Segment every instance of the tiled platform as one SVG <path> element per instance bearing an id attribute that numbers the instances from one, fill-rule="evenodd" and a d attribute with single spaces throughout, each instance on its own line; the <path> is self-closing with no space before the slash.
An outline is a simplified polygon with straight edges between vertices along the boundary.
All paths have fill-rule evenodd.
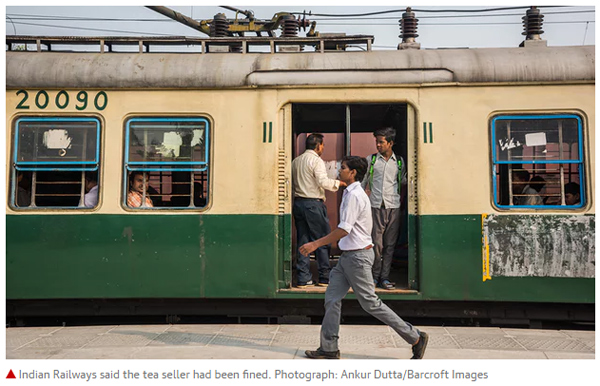
<path id="1" fill-rule="evenodd" d="M 319 326 L 314 325 L 112 325 L 114 326 L 6 328 L 6 359 L 148 359 L 152 358 L 193 359 L 303 359 L 305 349 L 315 349 L 319 344 Z M 431 336 L 425 359 L 595 359 L 595 331 L 513 329 L 474 327 L 421 327 Z M 340 332 L 340 347 L 343 359 L 396 359 L 409 358 L 411 354 L 410 346 L 387 326 L 343 325 Z"/>

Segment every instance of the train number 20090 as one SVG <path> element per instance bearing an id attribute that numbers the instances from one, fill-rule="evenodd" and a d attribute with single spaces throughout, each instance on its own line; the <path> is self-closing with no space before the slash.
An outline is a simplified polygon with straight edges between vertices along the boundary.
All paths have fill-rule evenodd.
<path id="1" fill-rule="evenodd" d="M 60 109 L 65 109 L 70 104 L 70 96 L 65 90 L 61 90 L 55 95 L 54 104 Z M 76 96 L 75 107 L 78 110 L 84 110 L 88 108 L 88 104 L 92 103 L 86 91 L 79 91 Z M 45 109 L 49 104 L 50 98 L 47 92 L 43 90 L 39 90 L 35 96 L 34 101 L 38 109 Z M 107 94 L 103 91 L 99 91 L 95 96 L 93 100 L 93 104 L 96 109 L 101 111 L 107 107 L 108 101 Z M 19 90 L 16 94 L 23 97 L 16 107 L 16 109 L 29 109 L 30 107 L 27 103 L 30 94 L 25 90 Z"/>

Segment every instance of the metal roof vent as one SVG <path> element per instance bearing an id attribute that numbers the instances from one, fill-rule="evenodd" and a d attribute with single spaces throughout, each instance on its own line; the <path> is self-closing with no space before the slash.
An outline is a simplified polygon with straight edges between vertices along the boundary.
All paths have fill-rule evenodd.
<path id="1" fill-rule="evenodd" d="M 420 49 L 420 43 L 415 42 L 415 38 L 419 36 L 417 33 L 418 21 L 419 20 L 415 17 L 415 13 L 413 13 L 411 7 L 407 7 L 406 12 L 402 14 L 402 18 L 403 19 L 399 20 L 401 33 L 398 37 L 402 38 L 402 42 L 398 46 L 397 50 L 408 49 Z"/>
<path id="2" fill-rule="evenodd" d="M 524 31 L 521 35 L 526 35 L 526 40 L 520 44 L 520 47 L 537 46 L 547 46 L 547 41 L 542 39 L 541 36 L 544 32 L 542 29 L 544 15 L 542 15 L 540 11 L 537 7 L 533 6 L 528 10 L 527 9 L 526 15 L 522 19 L 523 21 Z"/>

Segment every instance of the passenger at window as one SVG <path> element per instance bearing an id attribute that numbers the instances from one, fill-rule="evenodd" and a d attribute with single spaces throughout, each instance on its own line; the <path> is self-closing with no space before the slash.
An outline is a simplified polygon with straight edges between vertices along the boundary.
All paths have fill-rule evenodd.
<path id="1" fill-rule="evenodd" d="M 395 155 L 392 148 L 396 137 L 396 131 L 390 127 L 386 127 L 374 132 L 378 153 L 374 154 L 367 158 L 369 168 L 362 181 L 362 188 L 370 191 L 370 202 L 373 220 L 372 237 L 375 248 L 375 258 L 372 270 L 375 285 L 390 290 L 395 288 L 395 284 L 389 280 L 393 255 L 400 231 L 401 221 L 401 200 L 400 189 L 402 185 L 406 183 L 406 170 L 403 158 Z"/>
<path id="2" fill-rule="evenodd" d="M 574 182 L 571 182 L 566 184 L 564 188 L 565 196 L 565 201 L 566 205 L 579 205 L 580 203 L 580 185 Z"/>
<path id="3" fill-rule="evenodd" d="M 526 170 L 517 170 L 513 172 L 513 185 L 512 183 L 513 199 L 514 205 L 543 205 L 543 202 L 537 191 L 529 185 L 530 179 L 530 173 Z"/>
<path id="4" fill-rule="evenodd" d="M 24 172 L 18 172 L 17 183 L 17 206 L 22 207 L 29 207 L 31 203 L 31 179 L 29 175 L 30 173 L 26 176 Z"/>
<path id="5" fill-rule="evenodd" d="M 149 177 L 146 174 L 146 178 L 144 178 L 144 173 L 140 171 L 135 171 L 130 173 L 129 180 L 129 190 L 127 198 L 127 205 L 130 207 L 142 207 L 143 198 L 145 197 L 144 207 L 153 207 L 153 203 L 148 194 Z"/>
<path id="6" fill-rule="evenodd" d="M 529 183 L 532 188 L 537 191 L 538 195 L 541 197 L 544 205 L 547 203 L 548 197 L 543 197 L 542 195 L 542 191 L 545 187 L 546 183 L 544 178 L 538 175 L 539 176 L 536 176 L 532 177 Z"/>
<path id="7" fill-rule="evenodd" d="M 85 189 L 86 193 L 84 197 L 84 206 L 87 208 L 92 208 L 98 205 L 98 171 L 93 171 L 91 172 L 86 172 L 85 177 Z"/>
<path id="8" fill-rule="evenodd" d="M 312 134 L 307 136 L 305 152 L 292 161 L 292 177 L 294 198 L 293 213 L 297 231 L 297 245 L 300 246 L 323 237 L 330 232 L 330 227 L 325 204 L 325 190 L 336 191 L 341 187 L 347 186 L 343 182 L 328 178 L 324 161 L 320 157 L 324 150 L 323 134 Z M 319 276 L 318 285 L 327 286 L 329 282 L 329 244 L 320 247 L 315 251 Z M 310 261 L 309 254 L 305 255 L 298 251 L 297 264 L 297 287 L 303 287 L 313 284 L 310 268 Z"/>

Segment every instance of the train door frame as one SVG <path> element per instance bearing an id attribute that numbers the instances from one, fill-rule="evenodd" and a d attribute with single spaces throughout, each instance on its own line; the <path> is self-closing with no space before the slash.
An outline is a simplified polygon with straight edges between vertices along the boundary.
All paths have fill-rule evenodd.
<path id="1" fill-rule="evenodd" d="M 419 289 L 419 276 L 421 260 L 417 258 L 419 249 L 417 233 L 419 228 L 418 223 L 419 214 L 418 209 L 418 177 L 418 153 L 417 155 L 418 144 L 417 139 L 419 138 L 417 124 L 418 121 L 417 110 L 411 103 L 406 103 L 407 108 L 406 115 L 406 153 L 407 173 L 407 189 L 406 200 L 407 214 L 408 260 L 408 289 L 418 291 Z"/>
<path id="2" fill-rule="evenodd" d="M 294 105 L 346 105 L 346 111 L 344 119 L 345 128 L 344 155 L 349 154 L 351 146 L 349 132 L 353 135 L 350 125 L 350 107 L 355 106 L 402 106 L 406 109 L 402 132 L 396 133 L 403 136 L 401 140 L 397 141 L 397 145 L 403 147 L 400 153 L 404 157 L 407 169 L 406 204 L 404 223 L 405 229 L 401 231 L 405 233 L 408 246 L 406 286 L 398 289 L 402 291 L 411 290 L 418 290 L 419 286 L 418 276 L 420 269 L 419 265 L 417 242 L 418 217 L 417 192 L 417 129 L 416 125 L 417 119 L 417 112 L 413 105 L 405 101 L 381 102 L 342 102 L 338 101 L 329 103 L 325 102 L 289 102 L 282 107 L 282 116 L 286 141 L 290 141 L 285 151 L 287 162 L 286 182 L 289 190 L 288 210 L 290 222 L 287 226 L 286 236 L 289 240 L 283 242 L 287 250 L 282 252 L 279 260 L 282 265 L 280 271 L 280 289 L 291 288 L 293 281 L 293 258 L 295 254 L 293 250 L 292 234 L 293 230 L 292 207 L 293 194 L 291 176 L 291 163 L 296 153 L 296 132 L 294 126 Z M 398 153 L 396 146 L 394 150 Z"/>

